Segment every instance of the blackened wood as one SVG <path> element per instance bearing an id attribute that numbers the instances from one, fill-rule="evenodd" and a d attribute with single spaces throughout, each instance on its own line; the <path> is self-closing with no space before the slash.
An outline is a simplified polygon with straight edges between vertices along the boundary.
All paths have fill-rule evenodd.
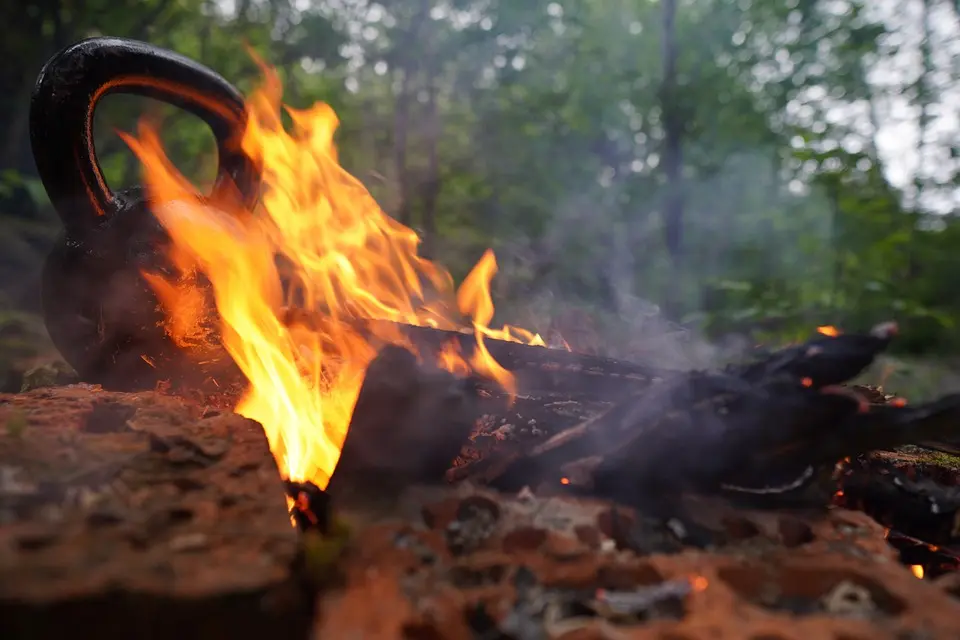
<path id="1" fill-rule="evenodd" d="M 841 493 L 837 498 L 842 505 L 864 511 L 886 526 L 908 536 L 921 540 L 929 544 L 946 547 L 960 547 L 960 473 L 894 455 L 863 455 L 847 464 L 840 478 Z"/>
<path id="2" fill-rule="evenodd" d="M 489 389 L 479 404 L 481 414 L 467 443 L 447 475 L 448 480 L 455 482 L 467 480 L 481 484 L 493 483 L 501 475 L 505 464 L 531 454 L 553 436 L 609 410 L 613 404 L 601 400 L 571 399 L 560 394 L 545 393 L 516 396 L 512 405 L 504 395 Z M 559 480 L 561 476 L 557 468 L 553 480 Z"/>
<path id="3" fill-rule="evenodd" d="M 327 488 L 335 504 L 375 495 L 380 499 L 411 484 L 440 483 L 467 440 L 476 419 L 476 385 L 472 380 L 459 379 L 447 372 L 428 365 L 420 365 L 412 353 L 400 347 L 389 346 L 382 349 L 369 366 L 353 414 L 341 455 Z"/>
<path id="4" fill-rule="evenodd" d="M 504 368 L 516 376 L 518 390 L 525 393 L 548 393 L 568 399 L 619 400 L 656 381 L 676 375 L 677 371 L 632 362 L 575 353 L 563 350 L 486 338 L 484 343 L 493 358 Z M 416 346 L 432 355 L 448 342 L 456 339 L 463 353 L 470 354 L 476 347 L 475 334 L 440 330 L 427 327 L 405 326 L 404 330 Z"/>
<path id="5" fill-rule="evenodd" d="M 232 414 L 199 417 L 199 411 L 157 393 L 117 394 L 79 387 L 65 387 L 0 398 L 0 516 L 0 638 L 177 639 L 307 637 L 312 602 L 301 594 L 296 568 L 299 543 L 287 511 L 283 485 L 260 424 Z"/>
<path id="6" fill-rule="evenodd" d="M 560 474 L 565 465 L 586 468 L 592 490 L 612 498 L 629 499 L 683 487 L 718 490 L 724 487 L 746 492 L 781 493 L 804 486 L 816 477 L 815 469 L 844 455 L 908 442 L 953 428 L 960 406 L 960 397 L 949 397 L 929 405 L 910 408 L 884 406 L 861 416 L 868 405 L 858 394 L 834 387 L 840 374 L 858 374 L 892 338 L 892 325 L 882 325 L 867 336 L 847 335 L 836 338 L 818 337 L 804 345 L 787 348 L 751 365 L 732 366 L 718 372 L 690 372 L 669 377 L 661 384 L 649 385 L 604 413 L 560 433 L 523 455 L 515 454 L 502 461 L 489 482 L 507 491 Z"/>

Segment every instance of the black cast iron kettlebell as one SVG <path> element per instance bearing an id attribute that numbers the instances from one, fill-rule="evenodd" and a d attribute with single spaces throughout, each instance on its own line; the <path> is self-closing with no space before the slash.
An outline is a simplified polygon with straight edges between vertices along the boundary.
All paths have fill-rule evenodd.
<path id="1" fill-rule="evenodd" d="M 178 54 L 142 42 L 101 36 L 76 43 L 55 54 L 42 68 L 32 97 L 30 117 L 31 143 L 40 178 L 65 229 L 47 259 L 42 276 L 42 307 L 49 336 L 66 361 L 75 368 L 82 380 L 114 389 L 143 389 L 184 372 L 191 366 L 185 351 L 175 345 L 162 327 L 163 315 L 153 291 L 140 273 L 173 273 L 168 259 L 169 237 L 151 211 L 151 201 L 142 186 L 114 193 L 106 183 L 93 146 L 93 115 L 99 101 L 110 93 L 138 94 L 173 104 L 202 118 L 215 133 L 219 156 L 218 178 L 207 200 L 213 206 L 224 200 L 253 207 L 258 197 L 260 179 L 258 169 L 239 147 L 247 116 L 243 97 L 230 83 L 210 69 Z"/>

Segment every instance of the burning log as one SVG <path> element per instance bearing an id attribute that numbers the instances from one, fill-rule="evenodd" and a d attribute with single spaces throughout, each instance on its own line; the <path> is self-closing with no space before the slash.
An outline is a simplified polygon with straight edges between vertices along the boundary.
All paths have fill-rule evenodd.
<path id="1" fill-rule="evenodd" d="M 259 424 L 231 414 L 202 417 L 175 399 L 153 393 L 117 394 L 81 387 L 68 387 L 0 397 L 0 419 L 7 425 L 0 441 L 0 636 L 7 638 L 206 638 L 213 637 L 258 638 L 277 633 L 293 638 L 306 638 L 312 605 L 301 589 L 296 567 L 298 548 L 296 531 L 289 524 L 278 470 Z"/>
<path id="2" fill-rule="evenodd" d="M 486 338 L 484 344 L 490 355 L 498 364 L 515 377 L 518 393 L 566 401 L 607 402 L 621 400 L 637 390 L 677 375 L 678 371 L 642 364 L 516 342 Z M 443 351 L 450 350 L 469 358 L 478 347 L 474 332 L 455 331 L 379 320 L 354 321 L 350 323 L 353 329 L 374 348 L 380 349 L 392 343 L 376 339 L 378 335 L 392 335 L 417 353 L 422 361 L 439 362 Z M 168 370 L 169 378 L 178 390 L 195 390 L 200 386 L 212 395 L 221 394 L 226 387 L 236 388 L 243 383 L 243 375 L 226 352 L 208 344 L 200 357 L 189 365 Z M 288 326 L 310 326 L 310 314 L 288 310 L 283 316 Z"/>
<path id="3" fill-rule="evenodd" d="M 438 368 L 418 364 L 416 357 L 405 348 L 388 346 L 369 365 L 355 408 L 339 461 L 327 487 L 327 492 L 337 500 L 350 500 L 360 496 L 386 498 L 410 484 L 425 484 L 441 482 L 469 435 L 474 423 L 476 386 L 470 379 L 460 379 Z"/>

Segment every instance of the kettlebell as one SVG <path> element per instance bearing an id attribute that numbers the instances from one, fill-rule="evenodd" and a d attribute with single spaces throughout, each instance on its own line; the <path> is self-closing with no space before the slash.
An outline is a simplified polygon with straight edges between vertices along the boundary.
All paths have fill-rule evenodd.
<path id="1" fill-rule="evenodd" d="M 201 118 L 214 131 L 219 157 L 218 174 L 211 193 L 204 197 L 205 204 L 229 203 L 251 209 L 259 198 L 260 178 L 258 166 L 240 150 L 247 117 L 245 101 L 239 91 L 215 71 L 176 53 L 135 40 L 98 36 L 68 46 L 47 61 L 39 75 L 30 104 L 30 137 L 35 161 L 43 186 L 65 228 L 43 264 L 41 297 L 44 320 L 52 342 L 83 381 L 115 390 L 150 389 L 162 380 L 202 374 L 196 370 L 196 355 L 175 344 L 163 327 L 164 315 L 158 299 L 141 273 L 175 274 L 168 257 L 171 240 L 150 209 L 155 204 L 142 186 L 114 192 L 105 181 L 94 146 L 93 117 L 99 101 L 108 94 L 123 93 L 145 96 L 172 104 Z"/>

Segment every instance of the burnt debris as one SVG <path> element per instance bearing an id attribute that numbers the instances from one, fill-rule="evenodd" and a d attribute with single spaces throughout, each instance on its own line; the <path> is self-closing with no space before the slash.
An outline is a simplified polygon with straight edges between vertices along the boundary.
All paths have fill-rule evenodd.
<path id="1" fill-rule="evenodd" d="M 290 508 L 290 515 L 300 532 L 315 531 L 324 535 L 329 531 L 332 520 L 332 507 L 329 494 L 311 482 L 299 482 L 287 480 L 284 483 L 287 494 L 293 502 Z"/>
<path id="2" fill-rule="evenodd" d="M 781 506 L 790 501 L 827 505 L 834 491 L 830 475 L 837 460 L 873 450 L 949 437 L 960 426 L 960 393 L 912 408 L 899 404 L 874 405 L 864 393 L 840 385 L 863 371 L 896 335 L 896 324 L 885 323 L 864 334 L 819 336 L 806 343 L 778 351 L 761 360 L 716 371 L 692 371 L 641 390 L 604 413 L 557 434 L 526 453 L 504 461 L 488 481 L 496 487 L 512 491 L 555 481 L 564 468 L 577 467 L 583 480 L 578 489 L 639 507 L 645 513 L 669 521 L 678 515 L 678 496 L 686 492 L 723 494 L 738 499 Z M 674 527 L 691 537 L 696 527 Z"/>
<path id="3" fill-rule="evenodd" d="M 945 572 L 960 570 L 960 472 L 935 474 L 923 464 L 906 463 L 877 454 L 853 459 L 844 465 L 839 477 L 839 490 L 835 501 L 842 506 L 863 511 L 888 528 L 888 541 L 899 551 L 904 564 L 923 566 L 928 576 L 933 577 Z"/>
<path id="4" fill-rule="evenodd" d="M 895 322 L 884 322 L 873 327 L 868 333 L 860 334 L 820 335 L 800 345 L 791 346 L 780 350 L 756 362 L 728 367 L 727 372 L 737 378 L 751 383 L 766 384 L 779 380 L 791 385 L 799 381 L 807 386 L 817 389 L 843 384 L 858 375 L 873 363 L 876 356 L 887 348 L 900 329 Z"/>

